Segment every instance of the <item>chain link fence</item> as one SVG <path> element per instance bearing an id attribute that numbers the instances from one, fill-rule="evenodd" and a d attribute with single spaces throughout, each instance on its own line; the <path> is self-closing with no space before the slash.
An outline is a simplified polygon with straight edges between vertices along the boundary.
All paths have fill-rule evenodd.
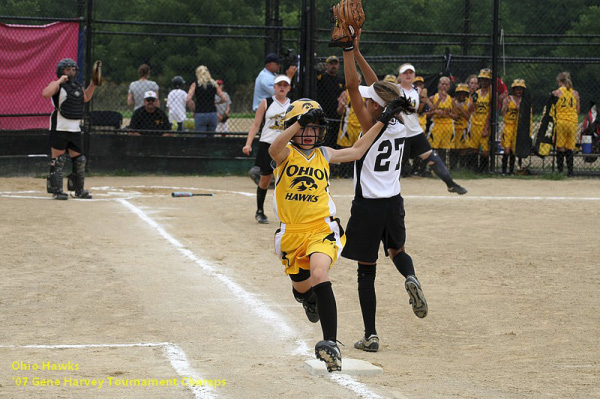
<path id="1" fill-rule="evenodd" d="M 35 1 L 9 2 L 0 6 L 4 51 L 31 45 L 45 25 L 65 30 L 41 47 L 31 47 L 33 51 L 48 51 L 43 65 L 30 55 L 27 59 L 27 74 L 19 73 L 21 59 L 11 58 L 0 69 L 4 93 L 0 98 L 0 131 L 47 129 L 52 104 L 37 94 L 56 76 L 55 63 L 66 56 L 76 59 L 80 67 L 79 78 L 87 82 L 92 61 L 103 60 L 104 85 L 98 89 L 89 105 L 89 134 L 131 134 L 203 137 L 245 137 L 255 118 L 253 103 L 255 78 L 265 65 L 265 54 L 276 52 L 281 60 L 280 73 L 302 60 L 289 97 L 295 99 L 310 93 L 322 104 L 331 123 L 327 139 L 329 146 L 351 146 L 358 134 L 357 122 L 346 102 L 341 50 L 327 47 L 329 40 L 328 4 L 317 4 L 312 12 L 303 13 L 298 2 L 269 0 L 264 8 L 242 1 L 226 7 L 216 2 L 193 3 L 188 1 L 123 4 L 111 1 L 62 0 L 55 5 L 39 5 Z M 600 8 L 592 1 L 554 1 L 532 5 L 523 11 L 521 1 L 502 1 L 499 14 L 500 38 L 496 72 L 511 93 L 511 83 L 516 79 L 524 79 L 532 100 L 532 135 L 537 132 L 549 93 L 557 89 L 556 76 L 567 70 L 580 97 L 579 123 L 575 151 L 575 171 L 580 174 L 600 171 L 600 166 L 593 154 L 583 154 L 581 131 L 585 117 L 593 102 L 600 100 L 600 77 L 598 73 L 600 40 Z M 415 66 L 417 75 L 423 76 L 430 95 L 435 96 L 440 76 L 451 76 L 450 96 L 455 96 L 456 85 L 492 66 L 492 0 L 474 2 L 467 0 L 416 2 L 366 0 L 365 4 L 366 18 L 360 49 L 381 79 L 389 74 L 397 76 L 399 65 L 408 61 Z M 552 172 L 557 169 L 553 149 L 545 158 L 533 154 L 523 160 L 522 172 Z M 500 145 L 505 126 L 499 102 L 495 138 L 497 156 L 491 162 L 492 167 L 502 163 L 503 149 Z M 311 16 L 315 18 L 309 35 L 314 51 L 303 42 L 301 28 Z M 337 176 L 351 176 L 350 166 L 344 165 L 336 170 Z M 451 166 L 468 171 L 475 167 L 462 162 Z M 87 39 L 92 53 L 83 56 Z M 27 93 L 15 101 L 14 92 Z M 302 68 L 311 68 L 310 75 Z"/>

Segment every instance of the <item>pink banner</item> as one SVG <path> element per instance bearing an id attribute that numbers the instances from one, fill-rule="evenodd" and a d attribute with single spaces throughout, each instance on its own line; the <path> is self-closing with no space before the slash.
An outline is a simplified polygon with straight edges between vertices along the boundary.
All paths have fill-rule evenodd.
<path id="1" fill-rule="evenodd" d="M 50 99 L 42 98 L 42 90 L 52 81 L 57 79 L 56 68 L 58 61 L 64 58 L 71 58 L 77 62 L 79 24 L 75 22 L 59 22 L 42 26 L 18 25 L 0 25 L 0 130 L 16 129 L 49 128 L 49 116 L 35 117 L 2 117 L 1 115 L 50 113 L 54 110 Z"/>

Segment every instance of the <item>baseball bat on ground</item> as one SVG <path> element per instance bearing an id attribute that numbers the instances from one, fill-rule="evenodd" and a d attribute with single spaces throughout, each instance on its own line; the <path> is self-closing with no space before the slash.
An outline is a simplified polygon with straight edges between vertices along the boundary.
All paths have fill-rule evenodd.
<path id="1" fill-rule="evenodd" d="M 183 197 L 202 196 L 213 196 L 213 193 L 201 193 L 181 192 L 172 192 L 172 197 Z"/>

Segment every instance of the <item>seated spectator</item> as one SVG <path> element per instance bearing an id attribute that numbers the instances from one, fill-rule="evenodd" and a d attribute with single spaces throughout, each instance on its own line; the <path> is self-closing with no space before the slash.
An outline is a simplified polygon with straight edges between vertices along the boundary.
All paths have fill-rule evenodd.
<path id="1" fill-rule="evenodd" d="M 224 84 L 223 80 L 217 80 L 217 84 L 221 89 L 227 101 L 223 101 L 221 97 L 217 93 L 215 96 L 215 103 L 217 111 L 218 123 L 216 131 L 219 132 L 228 132 L 228 127 L 231 101 L 230 97 L 226 91 L 224 91 Z"/>
<path id="2" fill-rule="evenodd" d="M 146 64 L 142 64 L 138 69 L 139 80 L 132 82 L 129 87 L 128 100 L 127 98 L 128 105 L 134 105 L 134 110 L 141 108 L 144 104 L 144 94 L 148 91 L 155 91 L 158 96 L 159 87 L 156 82 L 149 80 L 150 74 L 150 67 Z M 157 97 L 157 102 L 156 106 L 161 106 Z"/>
<path id="3" fill-rule="evenodd" d="M 144 133 L 152 135 L 152 132 L 139 132 L 138 130 L 164 130 L 171 131 L 171 126 L 169 120 L 165 112 L 156 106 L 157 102 L 157 94 L 153 91 L 147 91 L 144 95 L 144 106 L 134 111 L 129 127 L 129 130 L 135 130 L 137 131 L 129 134 L 134 135 L 140 135 Z M 169 136 L 171 135 L 166 133 L 162 136 Z"/>

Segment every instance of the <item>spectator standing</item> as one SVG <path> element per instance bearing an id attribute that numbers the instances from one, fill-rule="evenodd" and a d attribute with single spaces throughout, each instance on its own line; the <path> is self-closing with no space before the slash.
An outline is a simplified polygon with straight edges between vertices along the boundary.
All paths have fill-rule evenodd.
<path id="1" fill-rule="evenodd" d="M 165 112 L 159 108 L 158 109 L 157 92 L 149 91 L 144 94 L 144 107 L 139 108 L 134 112 L 129 126 L 129 130 L 136 130 L 130 135 L 141 135 L 145 132 L 139 132 L 145 130 L 171 130 L 171 125 Z M 163 134 L 163 136 L 168 136 L 171 134 Z M 151 131 L 149 134 L 153 134 Z"/>
<path id="2" fill-rule="evenodd" d="M 183 90 L 185 82 L 182 76 L 175 76 L 172 80 L 172 84 L 174 89 L 170 91 L 167 100 L 167 106 L 169 110 L 169 119 L 177 124 L 177 131 L 183 131 L 183 123 L 186 118 L 186 109 L 187 93 Z"/>
<path id="3" fill-rule="evenodd" d="M 63 170 L 66 164 L 66 153 L 68 150 L 72 165 L 72 173 L 68 178 L 68 189 L 75 191 L 75 197 L 85 199 L 93 198 L 84 187 L 86 158 L 83 154 L 83 139 L 80 126 L 82 121 L 84 109 L 84 102 L 90 102 L 96 87 L 92 81 L 86 90 L 76 80 L 78 68 L 76 62 L 68 57 L 59 61 L 56 68 L 57 80 L 50 82 L 47 87 L 43 89 L 42 94 L 44 98 L 51 99 L 54 109 L 50 118 L 50 129 L 49 140 L 51 151 L 50 171 L 47 180 L 47 192 L 53 194 L 53 199 L 62 200 L 68 200 L 68 195 L 63 190 Z"/>
<path id="4" fill-rule="evenodd" d="M 333 55 L 326 59 L 325 69 L 324 73 L 317 75 L 316 90 L 318 103 L 321 105 L 329 122 L 329 126 L 324 145 L 334 148 L 336 145 L 338 132 L 340 125 L 340 117 L 337 112 L 338 106 L 338 98 L 345 89 L 345 82 L 343 77 L 337 75 L 340 66 L 339 59 Z"/>
<path id="5" fill-rule="evenodd" d="M 275 94 L 274 87 L 274 81 L 279 71 L 281 62 L 279 56 L 275 53 L 270 53 L 266 55 L 264 62 L 264 68 L 258 75 L 255 82 L 253 101 L 253 111 L 256 111 L 262 100 L 270 97 Z M 291 64 L 286 70 L 285 74 L 290 80 L 291 83 L 297 70 L 297 66 Z"/>
<path id="6" fill-rule="evenodd" d="M 569 72 L 562 72 L 557 77 L 558 90 L 553 91 L 553 95 L 558 98 L 555 105 L 556 119 L 555 129 L 556 135 L 556 146 L 557 168 L 559 173 L 563 173 L 564 159 L 566 158 L 568 172 L 567 177 L 573 177 L 573 153 L 576 143 L 578 124 L 578 115 L 580 112 L 580 97 L 578 92 L 574 90 L 572 80 Z"/>
<path id="7" fill-rule="evenodd" d="M 222 91 L 225 97 L 226 101 L 222 101 L 219 95 L 215 95 L 215 103 L 217 112 L 218 122 L 216 132 L 229 132 L 228 126 L 230 113 L 231 109 L 230 107 L 231 103 L 231 99 L 229 95 L 224 89 L 224 84 L 223 80 L 217 80 L 217 85 Z"/>
<path id="8" fill-rule="evenodd" d="M 438 155 L 446 165 L 448 163 L 448 157 L 451 146 L 451 142 L 454 130 L 453 120 L 457 118 L 453 110 L 453 99 L 448 93 L 450 86 L 450 79 L 444 76 L 440 78 L 438 85 L 438 92 L 429 99 L 432 104 L 429 113 L 433 120 L 431 132 L 430 141 L 432 148 L 437 151 Z"/>
<path id="9" fill-rule="evenodd" d="M 194 110 L 195 130 L 205 132 L 215 132 L 218 124 L 218 119 L 214 96 L 218 95 L 224 103 L 226 99 L 221 89 L 216 82 L 211 76 L 209 69 L 205 65 L 200 65 L 196 70 L 196 81 L 192 83 L 188 91 L 187 102 L 189 108 Z"/>
<path id="10" fill-rule="evenodd" d="M 128 100 L 128 105 L 133 105 L 135 110 L 143 106 L 144 104 L 144 94 L 148 91 L 153 91 L 158 97 L 159 88 L 158 84 L 156 82 L 149 80 L 151 68 L 146 64 L 142 64 L 138 69 L 139 80 L 132 82 L 129 87 Z M 156 100 L 157 102 L 156 106 L 160 105 L 157 96 Z"/>
<path id="11" fill-rule="evenodd" d="M 480 87 L 479 83 L 478 76 L 474 74 L 472 74 L 465 80 L 465 84 L 467 84 L 469 92 L 469 96 L 472 100 L 476 92 Z"/>
<path id="12" fill-rule="evenodd" d="M 455 92 L 455 96 L 453 100 L 453 111 L 457 116 L 454 122 L 454 135 L 452 141 L 450 156 L 450 167 L 451 169 L 455 168 L 457 163 L 462 167 L 466 167 L 466 152 L 468 148 L 468 142 L 469 126 L 471 103 L 469 88 L 467 84 L 461 83 L 457 85 Z"/>

